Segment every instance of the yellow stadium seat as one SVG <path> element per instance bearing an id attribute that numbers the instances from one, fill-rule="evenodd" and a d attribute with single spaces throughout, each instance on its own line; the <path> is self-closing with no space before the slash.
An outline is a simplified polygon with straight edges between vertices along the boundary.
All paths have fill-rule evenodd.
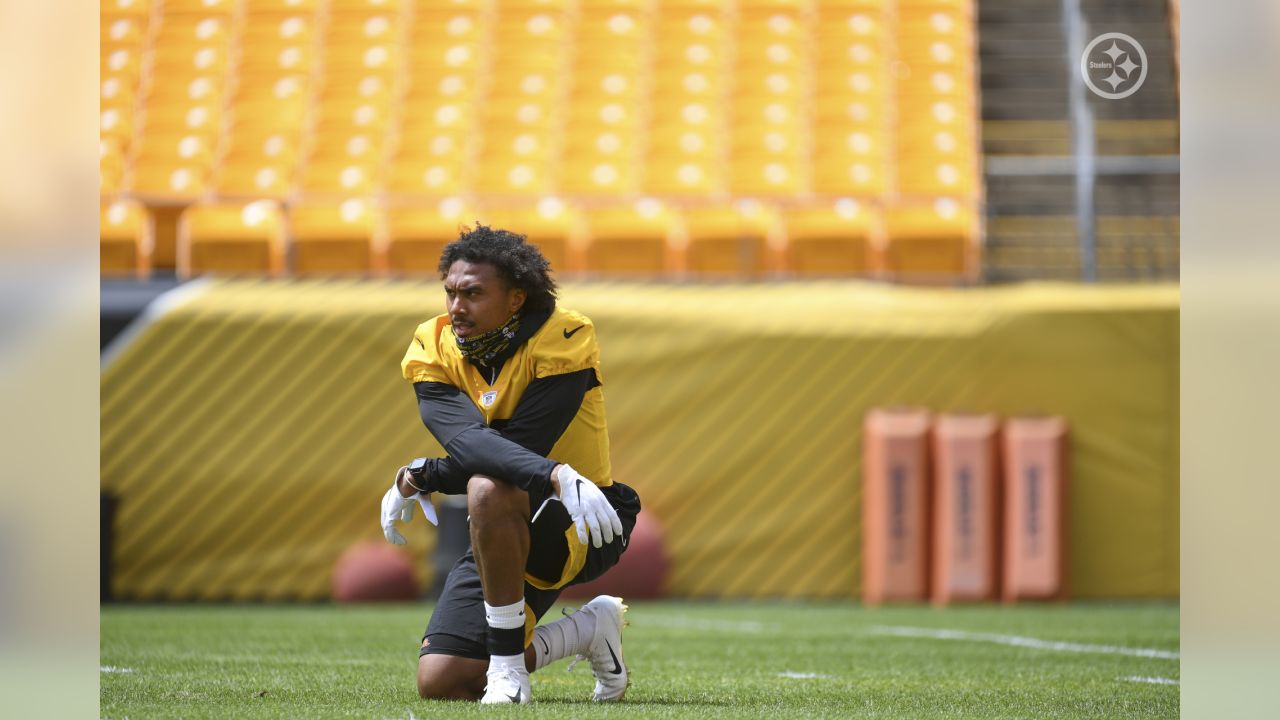
<path id="1" fill-rule="evenodd" d="M 184 14 L 205 15 L 228 14 L 235 10 L 239 0 L 163 0 L 163 10 L 167 16 Z"/>
<path id="2" fill-rule="evenodd" d="M 645 177 L 643 185 L 645 191 L 662 195 L 706 196 L 722 192 L 725 186 L 721 162 L 711 158 L 683 157 L 676 155 L 651 156 L 646 164 Z"/>
<path id="3" fill-rule="evenodd" d="M 225 76 L 217 73 L 198 73 L 176 78 L 166 78 L 162 81 L 148 83 L 143 94 L 146 105 L 157 106 L 216 104 L 223 95 L 226 84 Z"/>
<path id="4" fill-rule="evenodd" d="M 886 33 L 886 25 L 887 19 L 879 3 L 867 3 L 861 6 L 852 4 L 834 5 L 825 1 L 818 9 L 818 17 L 814 29 L 820 39 L 875 39 L 882 38 Z"/>
<path id="5" fill-rule="evenodd" d="M 792 195 L 802 192 L 806 184 L 798 155 L 789 156 L 779 155 L 737 155 L 731 160 L 729 174 L 730 190 L 740 195 L 753 196 L 769 196 Z"/>
<path id="6" fill-rule="evenodd" d="M 581 7 L 584 13 L 593 13 L 597 14 L 612 11 L 643 12 L 648 4 L 645 0 L 582 0 Z"/>
<path id="7" fill-rule="evenodd" d="M 886 165 L 881 158 L 831 157 L 820 157 L 814 161 L 814 190 L 820 194 L 833 195 L 877 196 L 885 193 L 890 188 Z"/>
<path id="8" fill-rule="evenodd" d="M 814 91 L 818 96 L 847 98 L 869 96 L 884 96 L 890 89 L 887 76 L 877 67 L 852 67 L 828 66 L 815 78 Z"/>
<path id="9" fill-rule="evenodd" d="M 208 178 L 209 168 L 178 160 L 162 161 L 146 165 L 134 165 L 130 189 L 136 194 L 147 196 L 161 202 L 180 202 L 194 200 L 205 192 Z"/>
<path id="10" fill-rule="evenodd" d="M 436 160 L 460 161 L 466 158 L 469 148 L 469 137 L 466 133 L 440 130 L 432 128 L 425 128 L 412 132 L 403 132 L 398 135 L 394 152 L 394 162 L 405 160 L 413 162 Z"/>
<path id="11" fill-rule="evenodd" d="M 181 133 L 212 135 L 218 132 L 222 116 L 223 103 L 207 98 L 199 101 L 167 103 L 147 104 L 143 111 L 144 130 L 148 133 Z"/>
<path id="12" fill-rule="evenodd" d="M 621 67 L 587 61 L 574 70 L 574 80 L 571 93 L 574 100 L 579 102 L 604 103 L 613 101 L 634 102 L 643 88 L 637 79 L 638 67 Z"/>
<path id="13" fill-rule="evenodd" d="M 306 45 L 314 42 L 317 29 L 317 21 L 313 13 L 298 11 L 282 14 L 249 15 L 240 40 L 241 51 L 245 53 L 256 52 L 261 50 L 272 51 L 284 46 L 299 45 Z"/>
<path id="14" fill-rule="evenodd" d="M 240 58 L 239 71 L 241 78 L 251 79 L 255 77 L 277 77 L 283 74 L 310 75 L 319 61 L 313 43 L 300 41 L 286 44 L 264 46 L 245 51 Z"/>
<path id="15" fill-rule="evenodd" d="M 940 198 L 932 202 L 918 202 L 893 206 L 886 211 L 885 221 L 887 240 L 885 252 L 885 269 L 893 273 L 908 275 L 921 274 L 961 275 L 975 272 L 977 265 L 977 246 L 978 220 L 974 209 L 966 203 L 950 198 Z"/>
<path id="16" fill-rule="evenodd" d="M 483 28 L 481 14 L 464 9 L 442 9 L 435 7 L 417 9 L 415 20 L 410 29 L 410 41 L 412 45 L 423 43 L 436 43 L 457 41 L 476 43 L 480 41 Z"/>
<path id="17" fill-rule="evenodd" d="M 340 135 L 327 135 L 317 139 L 307 162 L 321 164 L 356 163 L 371 167 L 378 165 L 383 157 L 385 136 L 377 132 L 352 132 Z"/>
<path id="18" fill-rule="evenodd" d="M 794 273 L 806 275 L 835 275 L 868 273 L 877 269 L 877 261 L 872 250 L 872 238 L 875 231 L 875 218 L 871 209 L 850 199 L 841 199 L 832 203 L 791 208 L 784 212 L 786 243 L 785 255 L 787 269 Z"/>
<path id="19" fill-rule="evenodd" d="M 351 99 L 321 103 L 317 109 L 316 132 L 318 139 L 333 135 L 343 136 L 356 132 L 384 132 L 389 126 L 391 119 L 391 109 L 388 103 L 366 101 L 362 99 Z"/>
<path id="20" fill-rule="evenodd" d="M 302 144 L 301 133 L 291 132 L 286 129 L 259 126 L 245 122 L 232 125 L 230 131 L 225 137 L 224 151 L 220 160 L 222 163 L 245 164 L 259 164 L 264 162 L 277 165 L 292 165 L 299 159 Z"/>
<path id="21" fill-rule="evenodd" d="M 201 46 L 213 46 L 224 45 L 229 39 L 233 29 L 231 16 L 203 13 L 191 15 L 182 15 L 174 14 L 166 8 L 161 17 L 156 38 L 157 50 L 171 46 L 192 49 Z"/>
<path id="22" fill-rule="evenodd" d="M 123 111 L 132 113 L 137 103 L 137 89 L 135 84 L 122 76 L 104 76 L 100 85 L 100 109 L 105 110 L 111 108 L 117 108 Z"/>
<path id="23" fill-rule="evenodd" d="M 100 194 L 105 196 L 114 194 L 120 190 L 124 182 L 125 161 L 120 141 L 110 138 L 101 138 L 100 143 Z"/>
<path id="24" fill-rule="evenodd" d="M 475 219 L 462 201 L 456 198 L 449 198 L 432 207 L 411 207 L 393 208 L 387 212 L 387 238 L 386 259 L 388 271 L 395 274 L 427 275 L 437 277 L 439 260 L 444 247 L 458 238 L 460 229 L 471 224 Z"/>
<path id="25" fill-rule="evenodd" d="M 293 166 L 289 164 L 277 164 L 265 159 L 255 161 L 243 160 L 223 163 L 214 173 L 214 187 L 219 195 L 235 197 L 257 197 L 273 199 L 282 199 L 292 191 L 292 178 Z"/>
<path id="26" fill-rule="evenodd" d="M 677 262 L 672 242 L 674 218 L 671 212 L 655 199 L 644 199 L 630 205 L 590 207 L 584 211 L 584 271 L 601 273 L 656 275 L 675 268 Z"/>
<path id="27" fill-rule="evenodd" d="M 103 17 L 135 17 L 144 19 L 149 15 L 151 7 L 151 0 L 100 0 L 100 12 Z"/>
<path id="28" fill-rule="evenodd" d="M 305 192 L 323 193 L 347 195 L 367 195 L 376 191 L 378 179 L 376 165 L 370 163 L 345 161 L 329 161 L 321 163 L 306 162 L 301 170 L 300 187 Z"/>
<path id="29" fill-rule="evenodd" d="M 461 156 L 427 157 L 415 157 L 399 157 L 393 161 L 389 175 L 387 188 L 389 192 L 399 194 L 453 195 L 462 191 L 464 187 L 466 164 Z"/>
<path id="30" fill-rule="evenodd" d="M 100 260 L 101 274 L 105 276 L 129 276 L 143 280 L 149 275 L 153 240 L 151 220 L 140 203 L 128 200 L 117 200 L 102 204 L 100 211 Z"/>
<path id="31" fill-rule="evenodd" d="M 576 194 L 601 196 L 624 195 L 635 191 L 637 187 L 635 164 L 626 157 L 613 158 L 587 155 L 583 157 L 568 159 L 560 165 L 560 188 L 566 192 Z"/>
<path id="32" fill-rule="evenodd" d="M 472 74 L 451 71 L 435 72 L 429 70 L 425 72 L 415 72 L 408 82 L 404 98 L 406 115 L 420 112 L 419 106 L 443 102 L 464 103 L 472 103 L 478 93 L 477 80 Z"/>
<path id="33" fill-rule="evenodd" d="M 391 13 L 400 12 L 404 0 L 331 0 L 329 7 L 330 11 L 336 13 L 355 13 L 375 11 L 383 11 Z"/>
<path id="34" fill-rule="evenodd" d="M 320 4 L 320 0 L 246 0 L 246 10 L 251 16 L 255 14 L 290 13 L 307 13 L 314 12 Z"/>
<path id="35" fill-rule="evenodd" d="M 107 107 L 100 112 L 100 137 L 113 139 L 122 144 L 127 144 L 133 136 L 135 121 L 135 114 L 129 107 Z"/>
<path id="36" fill-rule="evenodd" d="M 100 23 L 100 47 L 105 48 L 112 44 L 125 47 L 140 47 L 145 39 L 148 22 L 145 16 L 119 16 L 115 17 L 102 17 Z"/>
<path id="37" fill-rule="evenodd" d="M 284 224 L 279 206 L 270 201 L 260 200 L 244 204 L 196 204 L 184 210 L 178 222 L 177 271 L 183 278 L 207 273 L 226 274 L 256 274 L 279 275 L 285 270 Z"/>
<path id="38" fill-rule="evenodd" d="M 844 130 L 852 126 L 883 125 L 889 117 L 889 101 L 887 96 L 868 95 L 853 97 L 844 96 L 836 97 L 816 97 L 812 106 L 815 126 L 835 125 L 837 130 Z"/>
<path id="39" fill-rule="evenodd" d="M 744 208 L 733 205 L 694 207 L 684 210 L 683 217 L 687 246 L 685 250 L 684 269 L 696 275 L 719 276 L 755 276 L 776 268 L 777 262 L 769 245 L 773 216 L 756 203 Z"/>
<path id="40" fill-rule="evenodd" d="M 142 66 L 143 54 L 141 47 L 116 46 L 112 47 L 104 46 L 100 55 L 100 66 L 103 73 L 107 73 L 132 77 L 137 77 Z"/>
<path id="41" fill-rule="evenodd" d="M 528 241 L 537 246 L 550 263 L 553 272 L 563 274 L 581 271 L 581 258 L 574 245 L 580 213 L 556 198 L 545 198 L 534 207 L 515 207 L 505 205 L 485 213 L 487 224 L 526 236 Z"/>
<path id="42" fill-rule="evenodd" d="M 369 274 L 380 267 L 380 258 L 375 258 L 374 243 L 377 228 L 378 212 L 370 202 L 360 199 L 348 199 L 337 205 L 303 205 L 292 208 L 289 213 L 290 231 L 292 242 L 292 271 L 298 274 Z"/>
<path id="43" fill-rule="evenodd" d="M 708 2 L 691 4 L 685 7 L 674 6 L 664 2 L 660 6 L 655 24 L 656 28 L 655 37 L 658 41 L 668 41 L 680 43 L 692 40 L 703 40 L 720 38 L 726 31 L 726 20 L 724 14 L 725 4 Z"/>
<path id="44" fill-rule="evenodd" d="M 472 103 L 454 100 L 422 101 L 416 102 L 402 114 L 400 132 L 401 138 L 415 138 L 428 136 L 465 134 L 468 128 L 473 128 L 475 123 Z"/>
<path id="45" fill-rule="evenodd" d="M 471 40 L 457 39 L 440 42 L 432 41 L 414 44 L 410 49 L 407 61 L 412 68 L 430 67 L 435 68 L 445 68 L 461 72 L 474 72 L 479 66 L 481 54 L 477 46 Z"/>
<path id="46" fill-rule="evenodd" d="M 167 82 L 204 74 L 215 75 L 225 73 L 230 60 L 229 49 L 226 45 L 214 46 L 209 45 L 194 47 L 187 44 L 157 47 L 152 59 L 152 71 L 157 79 Z"/>

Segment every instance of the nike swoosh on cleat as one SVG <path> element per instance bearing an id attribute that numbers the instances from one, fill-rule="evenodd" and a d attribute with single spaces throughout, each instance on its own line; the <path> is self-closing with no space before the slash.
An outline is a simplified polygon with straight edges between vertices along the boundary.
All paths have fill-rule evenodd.
<path id="1" fill-rule="evenodd" d="M 515 696 L 510 695 L 506 696 L 511 700 L 513 704 L 521 704 L 521 696 L 518 692 Z"/>
<path id="2" fill-rule="evenodd" d="M 570 339 L 577 332 L 582 329 L 586 325 L 581 325 L 571 330 L 566 329 L 562 331 L 565 339 Z"/>
<path id="3" fill-rule="evenodd" d="M 606 646 L 609 651 L 614 664 L 613 669 L 609 672 L 616 675 L 621 674 L 622 669 L 618 659 L 612 648 L 610 643 L 606 640 Z"/>

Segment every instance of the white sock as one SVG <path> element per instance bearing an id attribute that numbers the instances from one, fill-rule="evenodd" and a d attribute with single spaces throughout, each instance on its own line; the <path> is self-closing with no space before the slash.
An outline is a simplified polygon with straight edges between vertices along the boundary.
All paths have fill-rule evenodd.
<path id="1" fill-rule="evenodd" d="M 592 613 L 576 612 L 557 621 L 536 627 L 534 634 L 535 661 L 534 670 L 540 669 L 547 665 L 560 659 L 587 651 L 595 630 L 595 617 Z"/>
<path id="2" fill-rule="evenodd" d="M 521 600 L 511 604 L 500 606 L 494 606 L 484 602 L 487 624 L 491 627 L 501 629 L 523 628 L 525 624 L 524 600 Z"/>
<path id="3" fill-rule="evenodd" d="M 493 671 L 503 669 L 512 669 L 527 672 L 525 661 L 524 652 L 516 655 L 507 656 L 491 655 L 490 658 L 489 671 Z"/>

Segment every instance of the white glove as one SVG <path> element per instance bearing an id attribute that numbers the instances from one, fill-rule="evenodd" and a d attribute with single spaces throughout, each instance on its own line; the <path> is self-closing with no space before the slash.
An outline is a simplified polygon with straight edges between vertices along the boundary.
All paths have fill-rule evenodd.
<path id="1" fill-rule="evenodd" d="M 394 545 L 404 545 L 407 541 L 394 525 L 398 521 L 406 523 L 411 522 L 415 500 L 422 507 L 424 515 L 431 524 L 438 525 L 435 510 L 428 497 L 422 493 L 416 493 L 408 497 L 402 495 L 399 488 L 400 481 L 408 466 L 400 468 L 391 487 L 383 497 L 381 505 L 381 524 L 386 540 Z"/>
<path id="2" fill-rule="evenodd" d="M 559 484 L 560 492 L 555 496 L 564 506 L 576 526 L 579 542 L 587 544 L 589 528 L 591 542 L 594 547 L 599 548 L 605 543 L 611 543 L 615 536 L 621 537 L 623 529 L 618 515 L 599 488 L 565 463 L 557 468 L 556 475 Z"/>

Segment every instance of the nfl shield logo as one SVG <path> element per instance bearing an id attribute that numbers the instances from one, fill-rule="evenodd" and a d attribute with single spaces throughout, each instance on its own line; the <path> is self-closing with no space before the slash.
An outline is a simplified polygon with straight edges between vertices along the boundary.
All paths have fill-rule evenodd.
<path id="1" fill-rule="evenodd" d="M 491 407 L 496 399 L 497 395 L 497 391 L 489 391 L 482 394 L 481 399 L 481 404 L 485 407 Z"/>

